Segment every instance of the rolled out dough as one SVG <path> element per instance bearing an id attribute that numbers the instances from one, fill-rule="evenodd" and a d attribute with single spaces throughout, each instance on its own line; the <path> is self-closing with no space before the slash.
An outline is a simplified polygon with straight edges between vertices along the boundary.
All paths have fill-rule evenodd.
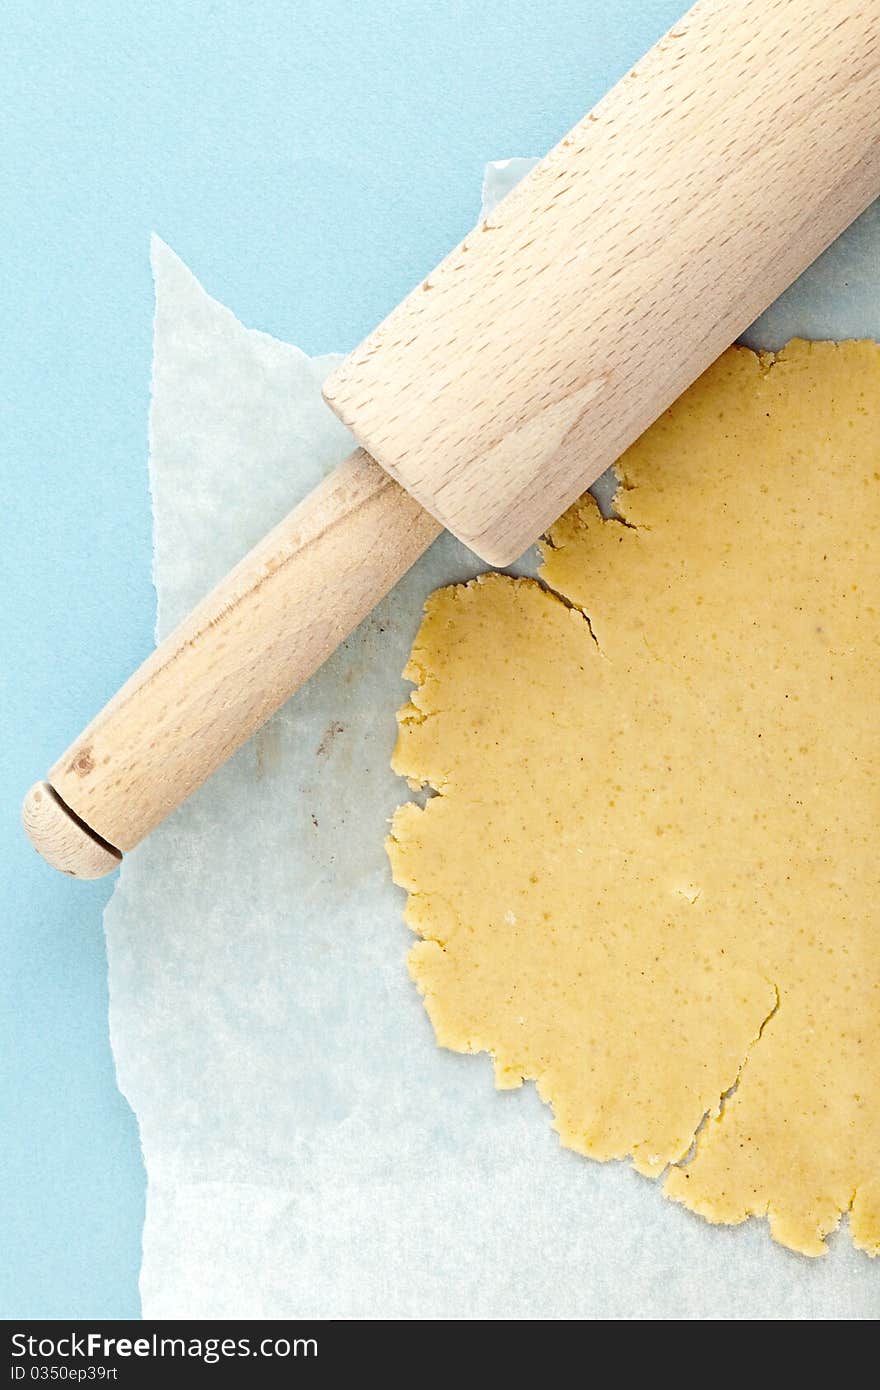
<path id="1" fill-rule="evenodd" d="M 555 525 L 543 550 L 542 583 L 493 575 L 432 595 L 405 674 L 418 685 L 401 714 L 394 769 L 438 795 L 398 808 L 388 846 L 395 878 L 408 891 L 407 920 L 419 937 L 409 964 L 442 1047 L 491 1054 L 499 1088 L 534 1079 L 565 1145 L 600 1160 L 628 1157 L 671 1196 L 714 1223 L 766 1215 L 776 1240 L 814 1256 L 846 1211 L 854 1243 L 875 1254 L 880 1247 L 880 924 L 878 913 L 880 578 L 880 346 L 871 342 L 794 342 L 776 356 L 731 348 L 621 459 L 618 519 L 604 520 L 587 494 Z"/>

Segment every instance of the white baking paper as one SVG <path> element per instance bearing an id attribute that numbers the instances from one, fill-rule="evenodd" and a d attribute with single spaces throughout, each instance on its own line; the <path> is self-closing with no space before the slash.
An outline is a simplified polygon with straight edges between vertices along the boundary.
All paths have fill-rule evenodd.
<path id="1" fill-rule="evenodd" d="M 855 1252 L 842 1230 L 825 1259 L 811 1262 L 773 1244 L 763 1223 L 716 1229 L 663 1199 L 659 1189 L 623 1164 L 599 1165 L 562 1150 L 533 1088 L 496 1093 L 489 1060 L 440 1051 L 404 963 L 410 935 L 402 922 L 403 893 L 391 884 L 383 846 L 388 817 L 407 790 L 388 770 L 397 708 L 408 689 L 399 677 L 428 592 L 485 568 L 449 535 L 443 537 L 317 676 L 206 786 L 126 860 L 106 915 L 113 1045 L 121 1087 L 137 1113 L 149 1181 L 141 1285 L 145 1317 L 538 1318 L 542 1319 L 867 1318 L 880 1311 L 880 1265 Z M 156 305 L 150 461 L 160 636 L 351 447 L 349 437 L 321 402 L 318 385 L 331 364 L 243 326 L 206 293 L 169 247 L 154 242 Z M 880 333 L 880 220 L 875 209 L 760 322 L 757 337 L 772 346 L 796 332 L 814 336 Z M 490 204 L 530 165 L 518 160 L 489 167 L 486 190 Z"/>

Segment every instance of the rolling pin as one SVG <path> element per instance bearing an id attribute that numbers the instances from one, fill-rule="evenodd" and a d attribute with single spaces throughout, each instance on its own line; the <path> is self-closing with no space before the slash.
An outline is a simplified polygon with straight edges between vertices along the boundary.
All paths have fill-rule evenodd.
<path id="1" fill-rule="evenodd" d="M 331 375 L 323 394 L 361 446 L 278 525 L 153 653 L 26 797 L 22 817 L 33 844 L 56 868 L 81 879 L 102 876 L 192 792 L 311 675 L 446 526 L 489 564 L 506 565 L 527 548 L 880 192 L 880 0 L 701 0 Z"/>

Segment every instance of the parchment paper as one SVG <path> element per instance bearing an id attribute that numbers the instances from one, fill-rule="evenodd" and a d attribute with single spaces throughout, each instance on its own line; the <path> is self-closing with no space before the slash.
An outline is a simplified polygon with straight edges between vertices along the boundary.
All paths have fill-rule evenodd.
<path id="1" fill-rule="evenodd" d="M 145 1317 L 542 1318 L 864 1318 L 880 1312 L 880 1264 L 854 1252 L 842 1231 L 825 1259 L 813 1263 L 773 1245 L 763 1224 L 717 1229 L 665 1201 L 657 1188 L 622 1164 L 600 1165 L 562 1151 L 532 1087 L 496 1094 L 488 1060 L 440 1052 L 406 969 L 402 893 L 391 884 L 382 844 L 388 818 L 406 788 L 388 769 L 396 709 L 407 689 L 400 675 L 427 594 L 437 585 L 469 577 L 486 567 L 446 534 L 325 667 L 235 758 L 125 862 L 105 919 L 109 955 L 112 1039 L 120 1085 L 137 1113 L 149 1180 L 141 1289 Z M 320 401 L 319 384 L 334 359 L 310 360 L 293 347 L 241 326 L 230 311 L 211 299 L 167 245 L 153 243 L 156 307 L 150 461 L 159 637 L 350 448 L 350 438 Z M 811 336 L 880 335 L 880 218 L 876 207 L 759 322 L 748 340 L 774 347 L 796 332 Z M 489 167 L 484 191 L 488 207 L 530 166 L 520 159 Z"/>

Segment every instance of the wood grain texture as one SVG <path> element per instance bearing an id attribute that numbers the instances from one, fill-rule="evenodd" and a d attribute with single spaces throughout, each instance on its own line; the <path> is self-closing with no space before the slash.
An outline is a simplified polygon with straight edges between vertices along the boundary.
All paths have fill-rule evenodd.
<path id="1" fill-rule="evenodd" d="M 507 564 L 526 548 L 880 192 L 880 0 L 702 0 L 328 379 L 324 397 L 371 454 L 451 530 L 490 563 Z"/>
<path id="2" fill-rule="evenodd" d="M 48 778 L 56 793 L 91 830 L 122 852 L 131 849 L 196 788 L 316 670 L 432 542 L 441 527 L 362 450 L 357 450 L 241 561 L 236 568 L 155 651 L 54 766 Z"/>

